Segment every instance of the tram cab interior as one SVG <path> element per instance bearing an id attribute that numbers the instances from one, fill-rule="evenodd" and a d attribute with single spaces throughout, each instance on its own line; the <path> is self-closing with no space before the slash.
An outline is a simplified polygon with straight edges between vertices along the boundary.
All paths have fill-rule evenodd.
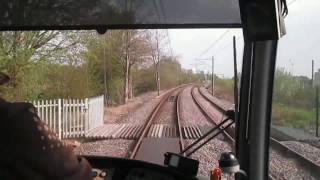
<path id="1" fill-rule="evenodd" d="M 118 1 L 108 0 L 99 0 L 95 1 L 83 0 L 78 1 L 72 0 L 66 1 L 62 0 L 46 1 L 2 0 L 0 8 L 0 31 L 9 31 L 50 30 L 96 30 L 100 35 L 109 30 L 120 29 L 179 29 L 202 28 L 233 28 L 242 29 L 244 40 L 243 64 L 239 96 L 238 108 L 229 114 L 234 121 L 236 128 L 236 138 L 235 154 L 226 153 L 221 155 L 222 161 L 225 157 L 225 167 L 219 167 L 223 170 L 237 173 L 236 179 L 259 180 L 269 179 L 268 171 L 270 124 L 271 120 L 272 92 L 278 41 L 285 35 L 284 17 L 287 13 L 286 0 L 265 1 L 259 0 L 203 0 L 199 1 L 187 0 L 160 0 L 148 1 L 122 0 Z M 108 157 L 90 156 L 84 156 L 89 162 L 93 168 L 100 172 L 105 170 L 107 175 L 101 179 L 207 179 L 211 177 L 196 177 L 197 161 L 169 152 L 166 155 L 166 163 L 162 166 L 142 161 Z M 158 9 L 154 9 L 154 3 L 157 4 Z M 236 170 L 231 168 L 236 165 Z M 210 179 L 215 179 L 214 174 Z"/>

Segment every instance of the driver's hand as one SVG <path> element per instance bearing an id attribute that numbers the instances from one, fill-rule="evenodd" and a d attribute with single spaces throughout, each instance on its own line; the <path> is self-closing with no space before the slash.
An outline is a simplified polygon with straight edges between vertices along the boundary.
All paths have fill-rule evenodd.
<path id="1" fill-rule="evenodd" d="M 0 179 L 29 179 L 36 180 L 40 179 L 69 180 L 86 180 L 91 179 L 91 168 L 88 162 L 84 159 L 78 159 L 74 154 L 71 147 L 60 141 L 57 137 L 39 118 L 33 105 L 28 103 L 10 103 L 0 99 L 0 115 L 1 119 L 0 132 Z"/>

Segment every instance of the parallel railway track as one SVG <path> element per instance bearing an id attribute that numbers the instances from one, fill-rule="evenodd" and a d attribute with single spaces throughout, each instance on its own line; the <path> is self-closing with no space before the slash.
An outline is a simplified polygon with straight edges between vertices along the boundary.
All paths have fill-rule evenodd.
<path id="1" fill-rule="evenodd" d="M 200 91 L 198 87 L 194 86 L 191 91 L 193 100 L 194 100 L 196 104 L 206 117 L 216 126 L 217 126 L 222 119 L 218 119 L 214 117 L 213 116 L 211 112 L 206 108 L 204 106 L 200 101 L 199 96 L 198 98 L 195 92 L 196 88 L 198 90 L 199 94 L 207 100 L 209 101 L 208 99 L 204 97 L 204 95 L 200 93 Z M 234 138 L 226 131 L 224 130 L 222 131 L 224 135 L 231 144 L 234 144 Z M 221 115 L 223 118 L 226 111 L 225 111 L 220 107 L 218 108 L 221 113 L 220 117 Z M 222 128 L 223 127 L 219 128 L 222 129 Z M 217 107 L 219 106 L 214 106 Z"/>
<path id="2" fill-rule="evenodd" d="M 312 175 L 318 179 L 320 179 L 320 166 L 315 163 L 310 159 L 307 158 L 301 154 L 283 144 L 274 137 L 270 137 L 270 144 L 272 149 L 279 153 L 283 156 L 288 158 L 293 159 L 303 168 Z M 227 109 L 226 106 L 225 106 L 220 105 L 223 103 L 213 101 L 211 97 L 210 99 L 207 94 L 206 96 L 205 93 L 199 89 L 199 93 L 215 107 L 220 111 L 223 113 L 225 113 Z M 276 175 L 272 173 L 271 173 L 269 177 L 271 179 L 276 179 Z M 233 138 L 235 137 L 230 137 Z"/>

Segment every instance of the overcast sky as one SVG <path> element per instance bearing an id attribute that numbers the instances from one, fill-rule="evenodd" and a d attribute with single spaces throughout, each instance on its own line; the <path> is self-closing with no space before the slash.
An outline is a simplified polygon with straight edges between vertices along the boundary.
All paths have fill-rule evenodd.
<path id="1" fill-rule="evenodd" d="M 289 14 L 285 20 L 287 30 L 287 34 L 279 41 L 277 61 L 277 67 L 283 67 L 297 75 L 305 75 L 311 78 L 311 60 L 314 59 L 316 69 L 320 68 L 320 0 L 286 0 L 290 3 L 292 1 L 292 3 L 289 7 Z M 237 36 L 238 63 L 239 71 L 241 66 L 243 46 L 242 31 L 238 29 L 229 30 L 227 34 L 216 44 L 210 49 L 206 51 L 219 37 L 227 31 L 226 29 L 192 29 L 184 30 L 179 29 L 175 30 L 169 30 L 169 35 L 171 39 L 171 44 L 174 54 L 177 54 L 183 67 L 188 69 L 195 68 L 196 58 L 203 58 L 201 59 L 211 58 L 214 54 L 215 60 L 215 74 L 222 74 L 227 77 L 233 77 L 233 64 L 232 37 Z M 211 61 L 204 61 L 203 65 L 199 65 L 198 69 L 211 71 Z"/>

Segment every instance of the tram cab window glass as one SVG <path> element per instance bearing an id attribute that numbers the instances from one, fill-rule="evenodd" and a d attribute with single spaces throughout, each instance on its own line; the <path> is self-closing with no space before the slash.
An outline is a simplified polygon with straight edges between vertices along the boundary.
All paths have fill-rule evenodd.
<path id="1" fill-rule="evenodd" d="M 74 152 L 79 155 L 91 155 L 112 156 L 126 158 L 130 157 L 144 125 L 159 103 L 164 102 L 163 107 L 153 121 L 142 143 L 151 144 L 151 152 L 140 155 L 137 151 L 136 159 L 146 160 L 163 165 L 164 155 L 166 151 L 180 152 L 180 147 L 178 141 L 177 113 L 179 113 L 183 139 L 184 147 L 190 144 L 214 126 L 214 120 L 217 124 L 227 117 L 222 112 L 234 108 L 233 79 L 234 75 L 233 62 L 233 36 L 236 36 L 237 44 L 238 72 L 240 72 L 243 47 L 242 31 L 238 29 L 153 29 L 139 29 L 137 30 L 111 30 L 102 35 L 94 31 L 4 31 L 0 32 L 0 68 L 2 72 L 10 76 L 10 81 L 0 86 L 1 98 L 11 102 L 20 101 L 30 102 L 37 108 L 36 112 L 42 121 L 65 143 L 74 146 Z M 218 161 L 221 153 L 228 151 L 235 151 L 229 139 L 221 134 L 189 157 L 200 161 L 198 175 L 209 176 L 209 171 L 218 166 Z M 171 139 L 171 146 L 165 147 L 161 139 Z M 223 110 L 215 108 L 211 101 L 217 101 Z M 212 83 L 212 61 L 214 66 L 214 87 Z M 234 134 L 234 126 L 227 133 Z M 205 113 L 209 113 L 213 120 L 207 118 Z M 211 96 L 213 87 L 215 98 Z M 201 85 L 199 88 L 191 82 Z M 205 108 L 205 112 L 199 108 Z"/>
<path id="2" fill-rule="evenodd" d="M 288 33 L 279 42 L 274 83 L 272 118 L 271 132 L 269 173 L 276 179 L 319 179 L 319 168 L 315 170 L 316 166 L 319 166 L 320 155 L 319 131 L 317 132 L 319 126 L 317 113 L 319 109 L 319 98 L 317 94 L 320 84 L 320 63 L 318 45 L 318 41 L 320 38 L 320 14 L 318 10 L 320 6 L 320 2 L 316 0 L 304 1 L 296 0 L 298 1 L 288 1 L 289 15 L 285 20 Z M 308 160 L 303 159 L 293 154 L 291 150 L 296 152 Z M 316 165 L 311 168 L 309 165 L 308 159 Z M 289 151 L 284 151 L 288 147 Z"/>
<path id="3" fill-rule="evenodd" d="M 52 2 L 33 0 L 27 1 L 19 0 L 14 3 L 8 0 L 1 1 L 0 12 L 0 27 L 12 27 L 27 28 L 31 26 L 46 27 L 51 26 L 70 27 L 79 27 L 86 28 L 96 26 L 105 26 L 109 29 L 114 28 L 137 27 L 148 26 L 154 28 L 165 24 L 170 26 L 185 25 L 198 25 L 215 27 L 220 26 L 227 27 L 240 27 L 241 22 L 240 17 L 240 12 L 238 2 L 233 0 L 204 0 L 200 1 L 186 0 L 155 0 L 151 1 L 147 0 L 98 0 L 93 2 L 89 0 L 73 1 L 56 0 Z"/>

